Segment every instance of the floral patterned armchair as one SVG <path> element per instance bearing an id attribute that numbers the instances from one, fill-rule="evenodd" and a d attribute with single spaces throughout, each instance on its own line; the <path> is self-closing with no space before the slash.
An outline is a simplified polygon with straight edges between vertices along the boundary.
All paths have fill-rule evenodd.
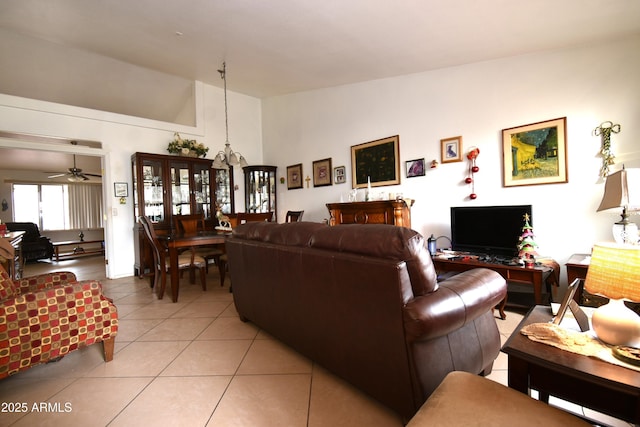
<path id="1" fill-rule="evenodd" d="M 12 281 L 5 270 L 0 265 L 0 379 L 27 369 L 37 364 L 46 362 L 63 356 L 80 347 L 99 342 L 103 342 L 105 362 L 113 359 L 114 343 L 118 328 L 117 310 L 113 302 L 102 294 L 102 284 L 97 281 L 78 282 L 75 275 L 70 272 L 59 272 L 34 276 Z"/>

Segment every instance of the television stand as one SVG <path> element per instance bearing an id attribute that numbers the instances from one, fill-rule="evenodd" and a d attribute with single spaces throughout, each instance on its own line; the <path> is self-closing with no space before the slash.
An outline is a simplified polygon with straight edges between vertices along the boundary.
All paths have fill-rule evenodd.
<path id="1" fill-rule="evenodd" d="M 545 288 L 551 299 L 551 286 L 558 286 L 559 266 L 554 260 L 546 259 L 540 262 L 540 264 L 532 268 L 527 268 L 518 264 L 514 265 L 499 263 L 493 258 L 489 261 L 483 261 L 487 258 L 482 258 L 476 255 L 462 253 L 450 254 L 437 253 L 432 259 L 437 273 L 449 273 L 453 272 L 458 273 L 476 268 L 487 268 L 497 272 L 508 282 L 528 285 L 533 288 L 534 299 L 536 305 L 549 304 L 551 301 L 543 301 L 543 283 Z M 506 296 L 498 308 L 502 319 L 506 318 L 504 308 L 507 302 Z"/>

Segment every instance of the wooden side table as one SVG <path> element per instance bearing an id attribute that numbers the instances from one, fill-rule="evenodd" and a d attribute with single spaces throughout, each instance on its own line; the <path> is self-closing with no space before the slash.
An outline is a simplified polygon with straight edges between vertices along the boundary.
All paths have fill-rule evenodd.
<path id="1" fill-rule="evenodd" d="M 519 332 L 523 327 L 532 323 L 547 322 L 553 317 L 549 306 L 535 306 L 524 318 L 504 345 L 502 351 L 508 355 L 508 386 L 529 395 L 531 389 L 538 389 L 541 401 L 548 401 L 549 395 L 598 411 L 602 413 L 640 425 L 640 374 L 636 371 L 602 361 L 598 359 L 565 351 L 552 346 L 532 341 Z"/>
<path id="2" fill-rule="evenodd" d="M 585 280 L 589 266 L 590 254 L 573 254 L 567 261 L 565 265 L 566 266 L 568 283 L 571 284 L 577 278 Z M 581 283 L 577 289 L 576 293 L 574 295 L 574 299 L 578 304 L 582 304 L 583 290 L 583 284 Z"/>

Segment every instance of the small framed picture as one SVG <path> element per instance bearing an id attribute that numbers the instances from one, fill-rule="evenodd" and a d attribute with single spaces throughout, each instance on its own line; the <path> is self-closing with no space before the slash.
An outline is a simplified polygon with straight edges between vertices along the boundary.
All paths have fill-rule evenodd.
<path id="1" fill-rule="evenodd" d="M 114 193 L 115 197 L 128 197 L 128 184 L 125 182 L 115 182 L 114 185 Z"/>
<path id="2" fill-rule="evenodd" d="M 441 139 L 441 162 L 444 163 L 458 162 L 462 161 L 462 136 L 457 136 L 451 138 Z"/>
<path id="3" fill-rule="evenodd" d="M 334 167 L 334 183 L 337 184 L 341 184 L 346 183 L 346 167 L 344 166 Z"/>
<path id="4" fill-rule="evenodd" d="M 553 320 L 553 324 L 560 325 L 568 309 L 571 311 L 582 332 L 588 331 L 590 327 L 588 318 L 579 306 L 574 299 L 574 297 L 579 287 L 582 286 L 582 279 L 577 278 L 568 286 L 557 314 Z"/>
<path id="5" fill-rule="evenodd" d="M 303 187 L 302 178 L 302 163 L 293 165 L 287 167 L 287 187 L 290 191 L 290 189 L 298 189 Z"/>
<path id="6" fill-rule="evenodd" d="M 313 162 L 313 181 L 314 187 L 327 186 L 332 185 L 331 173 L 332 169 L 332 163 L 331 158 L 327 158 Z"/>
<path id="7" fill-rule="evenodd" d="M 406 168 L 406 177 L 408 178 L 421 176 L 425 176 L 425 159 L 423 158 L 421 159 L 411 160 L 405 162 Z"/>

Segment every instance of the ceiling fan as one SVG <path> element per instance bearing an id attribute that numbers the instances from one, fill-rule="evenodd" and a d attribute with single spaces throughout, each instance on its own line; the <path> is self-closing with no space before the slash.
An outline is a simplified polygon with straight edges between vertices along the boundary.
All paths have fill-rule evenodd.
<path id="1" fill-rule="evenodd" d="M 76 167 L 76 156 L 74 153 L 73 158 L 73 166 L 67 170 L 70 172 L 56 174 L 54 175 L 48 176 L 48 178 L 56 178 L 64 176 L 67 176 L 67 180 L 73 182 L 86 181 L 90 179 L 89 177 L 102 177 L 102 175 L 96 174 L 87 173 L 83 173 L 82 170 Z"/>

